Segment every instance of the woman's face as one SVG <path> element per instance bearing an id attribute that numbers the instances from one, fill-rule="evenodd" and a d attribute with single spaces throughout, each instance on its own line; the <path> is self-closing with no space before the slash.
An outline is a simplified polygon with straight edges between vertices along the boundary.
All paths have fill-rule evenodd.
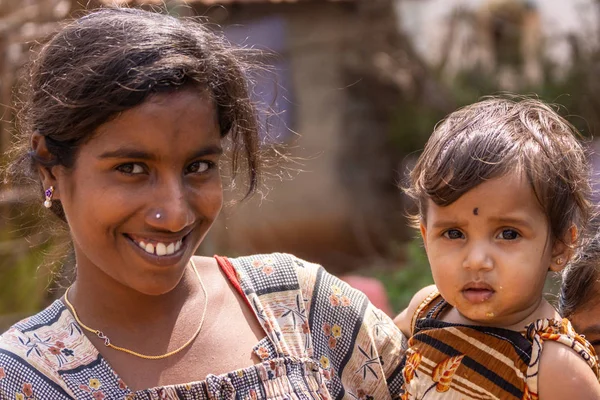
<path id="1" fill-rule="evenodd" d="M 148 295 L 163 294 L 173 289 L 181 279 L 187 264 L 219 213 L 222 205 L 222 187 L 218 164 L 222 151 L 220 134 L 215 108 L 208 95 L 188 90 L 182 92 L 155 95 L 140 105 L 122 113 L 112 120 L 100 126 L 93 138 L 80 147 L 74 168 L 55 167 L 53 171 L 56 181 L 55 195 L 62 203 L 74 243 L 78 271 L 83 275 L 84 270 L 102 273 L 121 284 Z"/>

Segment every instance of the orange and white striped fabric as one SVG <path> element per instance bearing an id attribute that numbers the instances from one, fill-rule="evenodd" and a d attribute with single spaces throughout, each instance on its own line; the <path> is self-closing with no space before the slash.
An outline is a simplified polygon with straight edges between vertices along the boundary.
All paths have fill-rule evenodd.
<path id="1" fill-rule="evenodd" d="M 539 356 L 543 348 L 543 342 L 551 340 L 564 344 L 577 352 L 599 377 L 598 359 L 592 346 L 581 336 L 576 333 L 567 319 L 559 320 L 539 320 L 531 324 L 522 332 L 490 327 L 458 325 L 441 321 L 438 316 L 450 306 L 437 292 L 427 298 L 417 310 L 413 319 L 413 335 L 408 344 L 409 348 L 404 360 L 402 373 L 404 393 L 400 396 L 402 400 L 414 399 L 475 400 L 502 399 L 537 400 Z"/>

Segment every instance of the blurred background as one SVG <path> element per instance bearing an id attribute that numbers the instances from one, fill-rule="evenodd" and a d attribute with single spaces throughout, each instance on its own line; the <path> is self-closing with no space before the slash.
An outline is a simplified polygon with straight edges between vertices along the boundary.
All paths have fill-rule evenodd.
<path id="1" fill-rule="evenodd" d="M 401 310 L 419 288 L 432 282 L 421 241 L 407 224 L 406 213 L 410 208 L 399 187 L 436 123 L 455 108 L 478 100 L 482 96 L 506 91 L 536 95 L 545 100 L 565 106 L 560 111 L 589 138 L 597 136 L 600 125 L 600 93 L 599 0 L 160 0 L 103 1 L 99 0 L 0 0 L 0 147 L 5 155 L 12 141 L 19 83 L 33 48 L 66 19 L 83 14 L 85 10 L 116 5 L 150 9 L 181 16 L 203 16 L 234 43 L 266 50 L 263 62 L 272 67 L 272 73 L 255 76 L 254 97 L 276 112 L 261 121 L 268 127 L 263 134 L 264 152 L 289 156 L 273 169 L 261 193 L 248 201 L 227 206 L 198 253 L 233 256 L 262 252 L 289 252 L 320 264 L 370 294 L 374 302 L 391 315 Z M 72 272 L 72 260 L 66 258 L 66 264 L 43 262 L 68 249 L 68 236 L 48 234 L 46 228 L 60 225 L 38 202 L 20 188 L 3 184 L 0 191 L 0 329 L 38 310 L 60 295 Z M 23 204 L 34 199 L 36 208 L 26 208 Z"/>

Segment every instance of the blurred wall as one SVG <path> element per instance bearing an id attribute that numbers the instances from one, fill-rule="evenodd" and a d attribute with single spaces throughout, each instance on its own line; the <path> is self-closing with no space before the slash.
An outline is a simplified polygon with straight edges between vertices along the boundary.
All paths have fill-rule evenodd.
<path id="1" fill-rule="evenodd" d="M 383 95 L 365 74 L 350 78 L 349 71 L 355 63 L 369 65 L 370 61 L 360 56 L 366 47 L 376 46 L 369 38 L 376 29 L 398 29 L 394 14 L 389 25 L 382 19 L 378 28 L 369 22 L 367 9 L 353 1 L 343 2 L 320 1 L 288 4 L 242 4 L 225 9 L 197 8 L 199 13 L 222 25 L 232 41 L 276 51 L 279 55 L 269 62 L 275 66 L 281 87 L 277 88 L 275 101 L 289 116 L 283 125 L 275 118 L 275 128 L 267 142 L 275 143 L 275 148 L 289 155 L 291 159 L 270 170 L 266 183 L 265 197 L 258 195 L 248 202 L 225 208 L 203 250 L 239 254 L 258 252 L 287 251 L 323 264 L 335 271 L 358 268 L 363 260 L 385 251 L 390 241 L 386 234 L 372 235 L 386 219 L 381 213 L 389 208 L 389 193 L 396 195 L 393 166 L 380 161 L 386 160 L 387 120 L 383 118 L 372 118 L 378 107 L 363 94 L 370 91 L 374 97 Z M 385 176 L 378 178 L 366 173 L 374 170 Z"/>

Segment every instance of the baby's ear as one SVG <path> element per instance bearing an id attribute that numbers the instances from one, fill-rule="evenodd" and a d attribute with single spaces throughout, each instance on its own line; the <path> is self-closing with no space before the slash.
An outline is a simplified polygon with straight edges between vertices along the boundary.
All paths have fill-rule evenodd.
<path id="1" fill-rule="evenodd" d="M 420 231 L 424 245 L 426 251 L 427 249 L 427 240 L 425 220 L 421 219 L 419 225 Z"/>
<path id="2" fill-rule="evenodd" d="M 552 250 L 552 256 L 549 270 L 554 272 L 558 272 L 562 270 L 573 255 L 578 236 L 577 227 L 572 225 L 561 240 L 555 240 Z"/>

